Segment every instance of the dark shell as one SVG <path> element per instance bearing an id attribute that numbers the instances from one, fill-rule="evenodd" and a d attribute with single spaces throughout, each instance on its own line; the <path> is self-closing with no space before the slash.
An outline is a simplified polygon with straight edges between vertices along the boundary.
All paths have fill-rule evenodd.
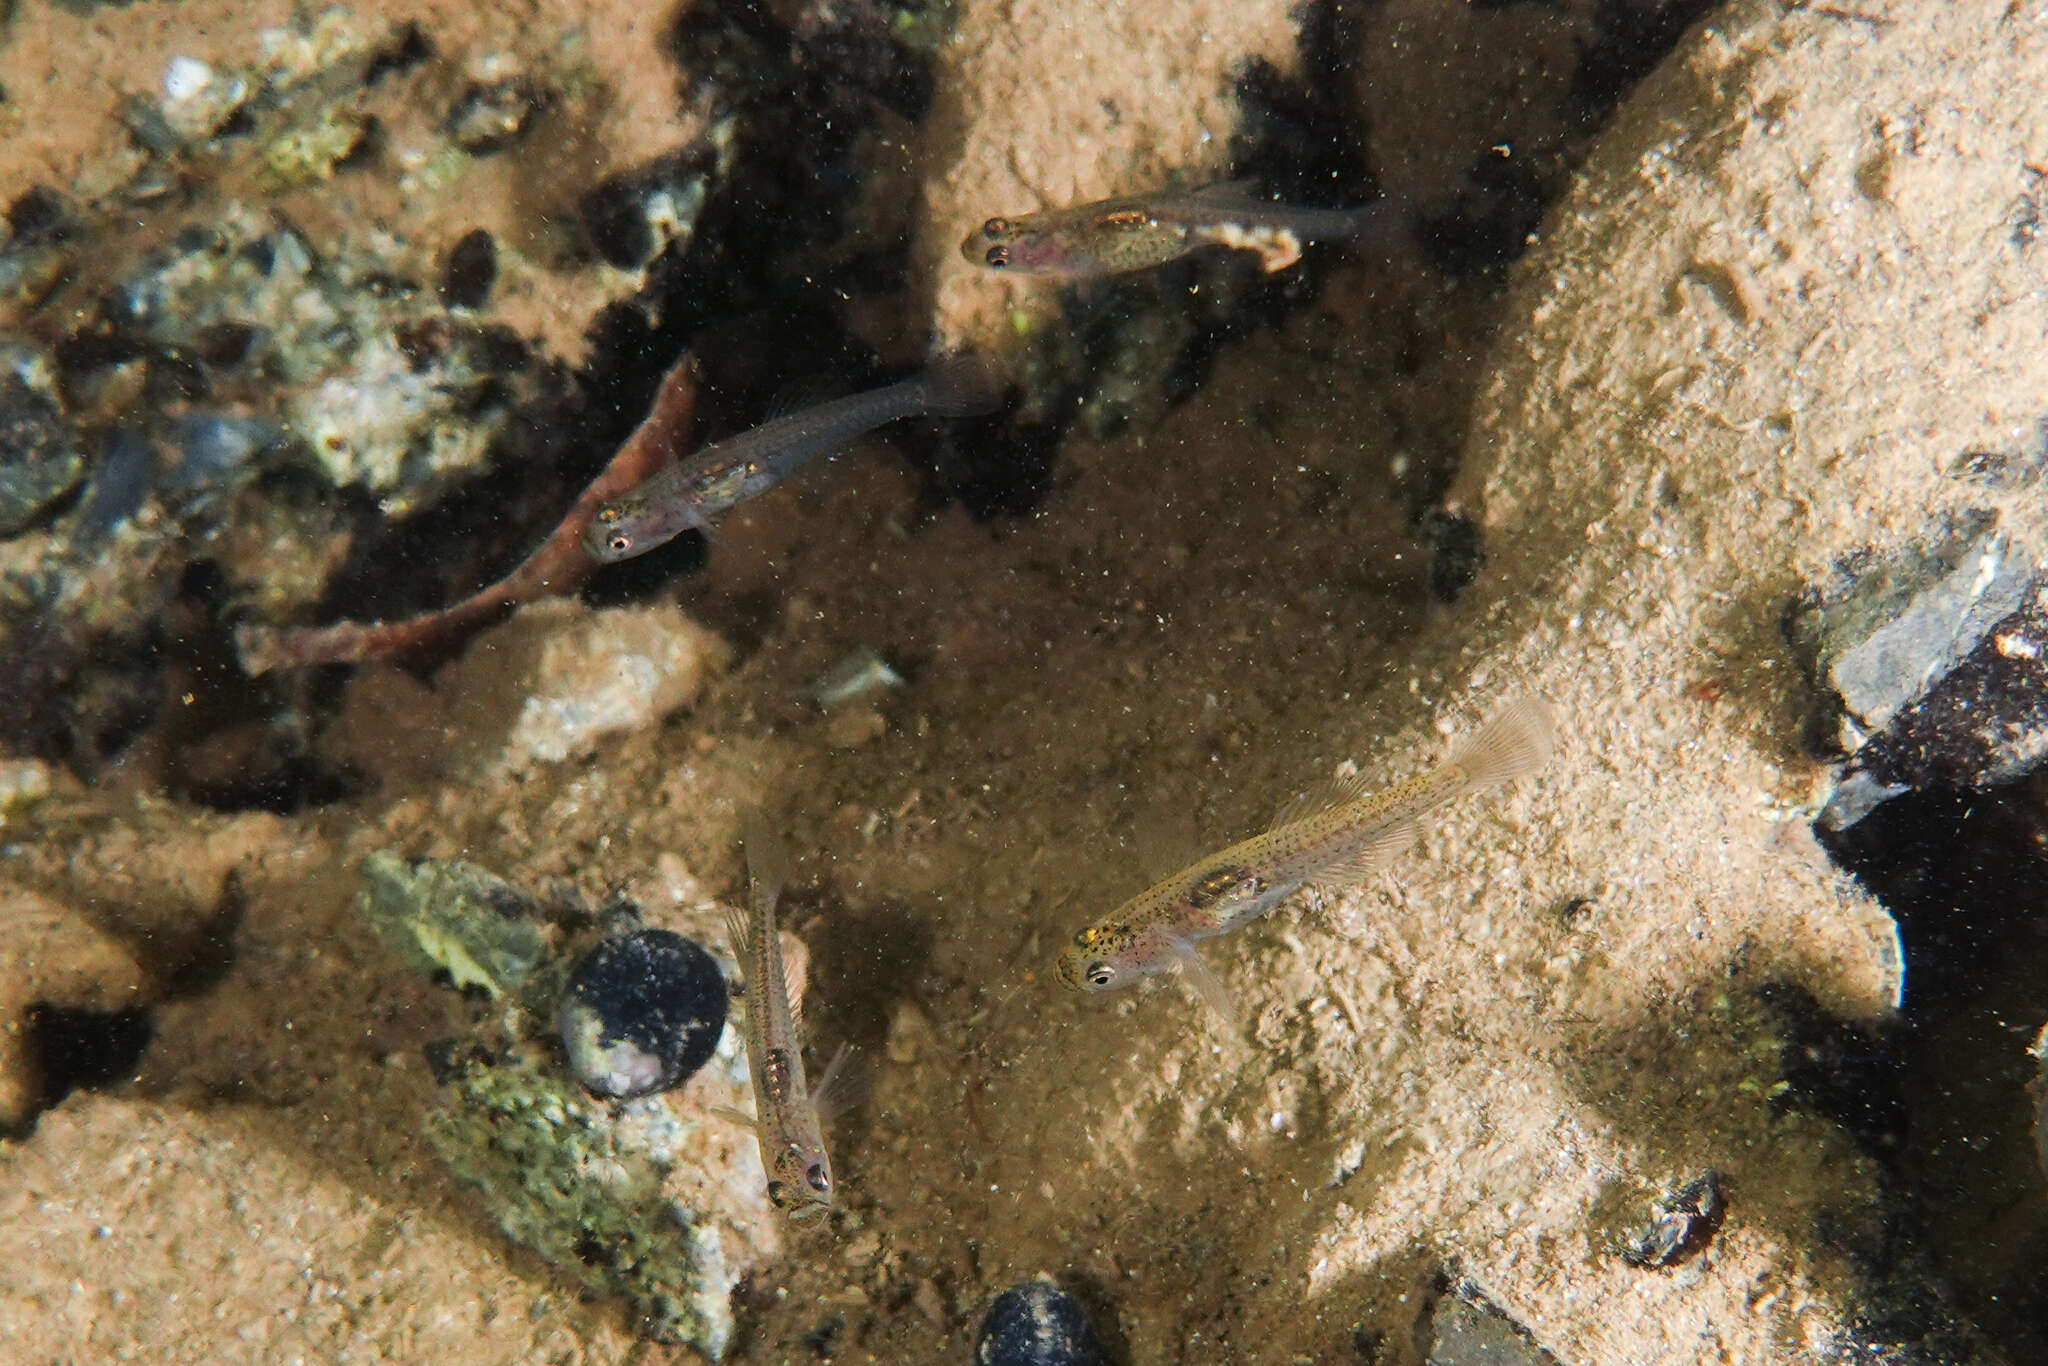
<path id="1" fill-rule="evenodd" d="M 1622 1258 L 1634 1267 L 1667 1268 L 1681 1264 L 1706 1247 L 1720 1227 L 1726 1214 L 1725 1202 L 1718 1173 L 1709 1169 L 1656 1203 L 1652 1222 L 1637 1233 L 1622 1250 Z"/>
<path id="2" fill-rule="evenodd" d="M 606 940 L 586 955 L 573 972 L 560 1004 L 559 1026 L 571 1071 L 582 1085 L 598 1094 L 621 1099 L 646 1095 L 679 1087 L 713 1055 L 725 1022 L 729 987 L 715 960 L 696 943 L 666 930 L 648 929 Z"/>
<path id="3" fill-rule="evenodd" d="M 994 1299 L 982 1321 L 977 1339 L 975 1358 L 976 1366 L 1108 1366 L 1109 1356 L 1100 1343 L 1081 1303 L 1046 1279 L 1039 1278 L 1014 1286 Z"/>

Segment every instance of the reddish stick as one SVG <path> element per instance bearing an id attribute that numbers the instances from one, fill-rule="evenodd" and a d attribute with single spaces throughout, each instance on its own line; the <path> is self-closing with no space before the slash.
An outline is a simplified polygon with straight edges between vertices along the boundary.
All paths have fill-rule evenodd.
<path id="1" fill-rule="evenodd" d="M 398 659 L 424 668 L 444 661 L 474 632 L 517 604 L 578 591 L 598 566 L 583 546 L 584 534 L 600 507 L 619 498 L 671 462 L 681 450 L 692 428 L 697 392 L 694 367 L 687 356 L 665 376 L 650 411 L 545 540 L 510 574 L 449 607 L 397 622 L 338 622 L 327 626 L 279 628 L 248 624 L 236 633 L 243 666 L 251 675 L 310 664 Z"/>

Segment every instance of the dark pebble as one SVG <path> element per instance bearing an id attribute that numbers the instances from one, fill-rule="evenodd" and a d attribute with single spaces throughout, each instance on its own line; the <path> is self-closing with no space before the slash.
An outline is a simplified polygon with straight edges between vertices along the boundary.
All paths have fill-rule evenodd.
<path id="1" fill-rule="evenodd" d="M 451 250 L 445 262 L 439 292 L 444 305 L 451 308 L 479 308 L 486 302 L 496 277 L 497 266 L 494 239 L 485 229 L 474 229 L 462 237 Z"/>
<path id="2" fill-rule="evenodd" d="M 27 528 L 76 485 L 84 463 L 73 443 L 72 432 L 56 400 L 15 373 L 0 373 L 0 536 L 8 536 Z"/>
<path id="3" fill-rule="evenodd" d="M 80 507 L 72 538 L 80 545 L 91 545 L 104 538 L 141 509 L 154 481 L 154 459 L 149 441 L 141 433 L 115 425 L 102 433 L 100 456 Z"/>
<path id="4" fill-rule="evenodd" d="M 1422 529 L 1429 552 L 1427 584 L 1432 601 L 1451 605 L 1477 577 L 1486 562 L 1479 526 L 1470 519 L 1438 508 L 1428 516 Z"/>
<path id="5" fill-rule="evenodd" d="M 1079 1300 L 1041 1277 L 1018 1285 L 997 1296 L 981 1322 L 975 1353 L 975 1366 L 1108 1366 L 1108 1359 Z"/>
<path id="6" fill-rule="evenodd" d="M 1658 1202 L 1654 1208 L 1652 1222 L 1637 1233 L 1624 1248 L 1621 1255 L 1626 1262 L 1637 1267 L 1662 1269 L 1680 1265 L 1705 1248 L 1719 1229 L 1725 1216 L 1725 1202 L 1718 1174 L 1710 1169 Z"/>
<path id="7" fill-rule="evenodd" d="M 575 968 L 561 1002 L 559 1024 L 571 1071 L 585 1088 L 604 1096 L 628 1098 L 674 1089 L 713 1056 L 728 1009 L 728 988 L 723 974 L 706 950 L 677 934 L 650 928 L 604 941 L 590 952 Z"/>

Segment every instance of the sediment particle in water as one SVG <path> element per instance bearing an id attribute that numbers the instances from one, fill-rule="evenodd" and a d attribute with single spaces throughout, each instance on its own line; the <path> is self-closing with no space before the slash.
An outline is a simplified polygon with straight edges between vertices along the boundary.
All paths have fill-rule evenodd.
<path id="1" fill-rule="evenodd" d="M 1080 1302 L 1042 1276 L 1013 1287 L 997 1297 L 983 1318 L 977 1338 L 975 1366 L 1107 1366 L 1108 1359 Z"/>
<path id="2" fill-rule="evenodd" d="M 727 1015 L 728 989 L 717 964 L 703 948 L 678 934 L 649 928 L 607 940 L 591 951 L 576 967 L 560 1002 L 559 1026 L 570 1067 L 579 1082 L 596 1094 L 617 1098 L 644 1096 L 679 1086 L 707 1062 L 715 1050 Z"/>

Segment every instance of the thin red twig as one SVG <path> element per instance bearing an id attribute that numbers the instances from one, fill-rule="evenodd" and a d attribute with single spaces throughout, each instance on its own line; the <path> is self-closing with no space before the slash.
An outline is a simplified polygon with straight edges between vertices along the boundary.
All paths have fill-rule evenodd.
<path id="1" fill-rule="evenodd" d="M 632 489 L 673 460 L 687 441 L 695 412 L 697 389 L 693 364 L 687 356 L 665 376 L 648 414 L 544 541 L 510 574 L 451 606 L 398 622 L 338 622 L 327 626 L 278 628 L 250 624 L 237 633 L 244 668 L 251 674 L 322 663 L 389 660 L 428 668 L 452 655 L 469 636 L 517 604 L 578 591 L 598 566 L 584 547 L 583 536 L 599 508 Z"/>

